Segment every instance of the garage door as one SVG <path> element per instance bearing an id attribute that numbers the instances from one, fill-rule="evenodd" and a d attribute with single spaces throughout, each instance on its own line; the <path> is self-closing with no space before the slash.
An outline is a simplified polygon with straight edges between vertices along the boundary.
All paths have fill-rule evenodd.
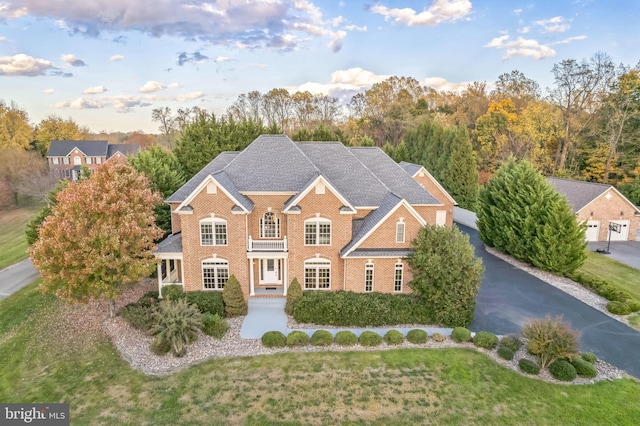
<path id="1" fill-rule="evenodd" d="M 599 226 L 600 222 L 598 221 L 588 221 L 587 223 L 586 236 L 586 240 L 589 241 L 598 241 L 599 233 Z"/>
<path id="2" fill-rule="evenodd" d="M 620 233 L 608 231 L 611 232 L 611 241 L 627 241 L 628 239 L 630 221 L 628 220 L 613 220 L 609 222 L 612 222 L 621 225 L 621 231 Z"/>

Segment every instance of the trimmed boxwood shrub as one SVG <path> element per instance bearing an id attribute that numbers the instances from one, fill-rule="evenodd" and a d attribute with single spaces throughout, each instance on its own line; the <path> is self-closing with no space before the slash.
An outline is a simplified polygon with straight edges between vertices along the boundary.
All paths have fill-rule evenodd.
<path id="1" fill-rule="evenodd" d="M 285 311 L 286 315 L 293 315 L 295 303 L 303 294 L 301 287 L 297 279 L 295 277 L 291 283 L 288 289 L 286 298 Z"/>
<path id="2" fill-rule="evenodd" d="M 512 360 L 514 356 L 514 353 L 509 347 L 505 346 L 500 346 L 497 351 L 497 354 L 502 358 L 506 360 Z"/>
<path id="3" fill-rule="evenodd" d="M 358 338 L 353 332 L 346 330 L 338 332 L 335 336 L 335 341 L 337 345 L 344 346 L 354 346 L 358 342 Z"/>
<path id="4" fill-rule="evenodd" d="M 590 352 L 586 352 L 581 354 L 582 359 L 592 364 L 595 364 L 598 360 L 597 356 L 594 354 Z"/>
<path id="5" fill-rule="evenodd" d="M 599 295 L 611 301 L 626 303 L 629 307 L 630 313 L 640 310 L 640 302 L 633 299 L 629 293 L 618 289 L 606 281 L 594 275 L 587 272 L 576 272 L 566 275 L 571 279 L 594 291 Z M 610 312 L 614 313 L 611 309 Z"/>
<path id="6" fill-rule="evenodd" d="M 442 342 L 446 340 L 446 336 L 440 333 L 436 332 L 432 335 L 432 339 L 436 342 Z"/>
<path id="7" fill-rule="evenodd" d="M 185 293 L 183 297 L 185 297 L 188 303 L 197 306 L 201 313 L 205 314 L 206 313 L 217 315 L 224 318 L 224 305 L 222 292 L 216 291 L 193 291 Z"/>
<path id="8" fill-rule="evenodd" d="M 313 333 L 310 341 L 313 346 L 329 346 L 333 344 L 334 338 L 330 332 L 326 330 L 318 330 Z"/>
<path id="9" fill-rule="evenodd" d="M 363 327 L 382 326 L 402 324 L 431 324 L 435 322 L 432 309 L 421 299 L 415 295 L 397 294 L 390 294 L 374 292 L 370 293 L 357 293 L 346 291 L 329 292 L 323 291 L 304 291 L 303 296 L 295 302 L 294 319 L 299 322 L 350 327 Z"/>
<path id="10" fill-rule="evenodd" d="M 631 313 L 632 312 L 630 307 L 627 303 L 618 301 L 610 301 L 607 305 L 607 310 L 611 313 L 617 315 L 627 315 Z"/>
<path id="11" fill-rule="evenodd" d="M 406 338 L 410 343 L 415 344 L 423 344 L 427 342 L 428 340 L 428 334 L 426 331 L 419 329 L 413 329 L 408 332 Z"/>
<path id="12" fill-rule="evenodd" d="M 278 331 L 269 331 L 264 334 L 261 339 L 263 345 L 268 348 L 277 347 L 285 347 L 286 345 L 287 338 L 282 332 Z"/>
<path id="13" fill-rule="evenodd" d="M 565 381 L 569 382 L 575 380 L 577 374 L 576 370 L 572 364 L 567 361 L 563 359 L 558 359 L 549 365 L 549 372 L 551 373 L 552 377 L 558 380 Z"/>
<path id="14" fill-rule="evenodd" d="M 221 339 L 227 331 L 229 327 L 225 319 L 220 316 L 221 315 L 208 313 L 203 313 L 203 325 L 202 329 L 205 334 L 209 336 L 213 337 L 217 339 Z"/>
<path id="15" fill-rule="evenodd" d="M 466 328 L 462 327 L 456 327 L 452 330 L 451 337 L 451 338 L 454 342 L 459 343 L 467 342 L 471 340 L 471 331 Z"/>
<path id="16" fill-rule="evenodd" d="M 575 369 L 578 376 L 590 378 L 595 378 L 597 375 L 597 371 L 595 367 L 590 363 L 582 358 L 576 358 L 571 361 L 571 364 Z"/>
<path id="17" fill-rule="evenodd" d="M 383 337 L 383 339 L 387 345 L 399 345 L 403 343 L 404 341 L 404 337 L 402 333 L 396 330 L 389 330 Z"/>
<path id="18" fill-rule="evenodd" d="M 499 339 L 496 335 L 487 331 L 479 331 L 473 338 L 473 343 L 478 347 L 489 349 L 494 349 L 498 344 Z"/>
<path id="19" fill-rule="evenodd" d="M 540 370 L 540 368 L 534 361 L 527 359 L 523 358 L 518 361 L 519 368 L 526 373 L 535 375 L 539 374 Z"/>
<path id="20" fill-rule="evenodd" d="M 513 353 L 517 352 L 523 345 L 523 343 L 517 336 L 513 335 L 509 335 L 504 337 L 500 340 L 499 346 L 502 347 L 506 347 L 510 349 Z"/>
<path id="21" fill-rule="evenodd" d="M 286 341 L 287 346 L 292 347 L 301 346 L 305 346 L 309 344 L 309 336 L 303 331 L 297 330 L 293 331 L 287 336 Z"/>
<path id="22" fill-rule="evenodd" d="M 365 346 L 369 347 L 381 345 L 382 341 L 382 337 L 378 334 L 372 331 L 364 331 L 359 337 L 358 341 L 361 346 Z"/>

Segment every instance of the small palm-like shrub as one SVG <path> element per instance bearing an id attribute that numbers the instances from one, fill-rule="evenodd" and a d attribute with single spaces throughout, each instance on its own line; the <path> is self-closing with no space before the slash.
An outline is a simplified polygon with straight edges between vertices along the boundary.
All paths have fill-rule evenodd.
<path id="1" fill-rule="evenodd" d="M 610 301 L 607 305 L 607 310 L 612 313 L 616 315 L 626 315 L 631 314 L 632 310 L 628 303 L 619 301 Z"/>
<path id="2" fill-rule="evenodd" d="M 571 329 L 569 325 L 563 321 L 561 316 L 557 316 L 553 321 L 548 314 L 544 320 L 536 319 L 527 322 L 523 327 L 522 334 L 528 341 L 527 350 L 538 357 L 541 368 L 545 368 L 555 361 L 561 358 L 573 358 L 577 353 L 577 332 Z"/>
<path id="3" fill-rule="evenodd" d="M 563 359 L 558 359 L 549 365 L 549 371 L 554 379 L 565 381 L 572 381 L 576 379 L 577 374 L 576 370 L 572 364 L 567 361 Z"/>
<path id="4" fill-rule="evenodd" d="M 456 327 L 452 330 L 451 337 L 451 338 L 454 342 L 459 343 L 467 342 L 471 340 L 471 331 L 466 328 L 462 327 Z"/>
<path id="5" fill-rule="evenodd" d="M 153 354 L 161 356 L 167 354 L 171 349 L 171 347 L 169 343 L 157 337 L 155 337 L 150 346 L 150 350 Z"/>
<path id="6" fill-rule="evenodd" d="M 305 332 L 298 330 L 293 331 L 287 336 L 286 341 L 287 346 L 291 347 L 304 346 L 308 345 L 309 341 L 309 336 Z"/>
<path id="7" fill-rule="evenodd" d="M 432 339 L 436 342 L 443 342 L 446 340 L 446 336 L 440 333 L 436 332 L 432 335 Z"/>
<path id="8" fill-rule="evenodd" d="M 196 307 L 188 304 L 184 298 L 176 301 L 165 300 L 159 305 L 156 316 L 157 323 L 153 330 L 157 338 L 169 344 L 175 356 L 183 356 L 186 352 L 186 345 L 195 342 L 198 336 L 198 330 L 202 328 L 202 315 Z"/>
<path id="9" fill-rule="evenodd" d="M 523 343 L 517 336 L 513 335 L 509 335 L 502 338 L 499 343 L 500 347 L 505 347 L 509 348 L 514 354 L 516 352 L 522 347 Z"/>
<path id="10" fill-rule="evenodd" d="M 399 345 L 403 343 L 404 341 L 404 337 L 402 333 L 396 330 L 389 330 L 383 337 L 383 339 L 387 345 Z"/>
<path id="11" fill-rule="evenodd" d="M 285 308 L 285 313 L 288 315 L 293 315 L 295 302 L 304 295 L 303 294 L 300 284 L 295 277 L 290 284 L 287 291 L 286 303 Z"/>
<path id="12" fill-rule="evenodd" d="M 353 332 L 346 330 L 338 332 L 335 336 L 335 341 L 337 345 L 344 346 L 354 346 L 358 342 L 358 338 Z"/>
<path id="13" fill-rule="evenodd" d="M 224 287 L 223 292 L 223 297 L 225 308 L 225 315 L 228 317 L 236 317 L 246 315 L 248 311 L 248 306 L 245 300 L 240 284 L 234 275 L 231 275 Z"/>
<path id="14" fill-rule="evenodd" d="M 571 364 L 575 369 L 578 376 L 590 378 L 595 378 L 597 375 L 597 371 L 595 367 L 590 363 L 582 358 L 576 358 L 571 361 Z"/>
<path id="15" fill-rule="evenodd" d="M 217 314 L 207 313 L 203 315 L 203 332 L 207 335 L 211 336 L 218 339 L 221 339 L 227 331 L 229 327 L 225 319 Z"/>
<path id="16" fill-rule="evenodd" d="M 478 347 L 486 349 L 494 349 L 498 344 L 499 339 L 496 335 L 487 331 L 479 331 L 473 338 L 473 343 Z"/>
<path id="17" fill-rule="evenodd" d="M 311 344 L 314 346 L 329 346 L 333 343 L 334 337 L 329 331 L 325 330 L 316 330 L 311 337 Z"/>
<path id="18" fill-rule="evenodd" d="M 269 331 L 264 334 L 261 339 L 262 344 L 266 347 L 270 348 L 277 347 L 285 347 L 287 338 L 282 332 L 278 331 Z"/>
<path id="19" fill-rule="evenodd" d="M 528 359 L 524 358 L 520 359 L 518 363 L 519 367 L 522 371 L 526 373 L 535 375 L 539 374 L 540 370 L 540 368 L 535 362 Z"/>
<path id="20" fill-rule="evenodd" d="M 370 347 L 377 346 L 381 345 L 382 341 L 382 337 L 378 334 L 372 331 L 364 331 L 360 336 L 358 340 L 361 346 L 365 346 Z"/>
<path id="21" fill-rule="evenodd" d="M 598 360 L 597 356 L 594 354 L 590 352 L 586 352 L 581 354 L 582 359 L 592 364 L 595 364 Z"/>
<path id="22" fill-rule="evenodd" d="M 426 331 L 419 329 L 413 329 L 408 332 L 406 337 L 409 342 L 415 344 L 423 344 L 427 342 L 428 340 L 428 334 Z"/>
<path id="23" fill-rule="evenodd" d="M 498 350 L 497 349 L 497 354 L 502 358 L 506 360 L 512 360 L 514 356 L 514 353 L 509 347 L 505 346 L 500 346 Z"/>

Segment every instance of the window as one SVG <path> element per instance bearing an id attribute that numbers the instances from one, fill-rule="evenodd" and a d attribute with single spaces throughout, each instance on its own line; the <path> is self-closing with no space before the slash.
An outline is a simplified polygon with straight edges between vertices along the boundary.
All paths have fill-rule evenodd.
<path id="1" fill-rule="evenodd" d="M 58 163 L 59 165 L 59 157 L 52 157 L 52 163 L 57 165 Z"/>
<path id="2" fill-rule="evenodd" d="M 70 164 L 70 162 L 69 157 L 63 157 L 63 164 L 67 164 L 66 165 Z"/>
<path id="3" fill-rule="evenodd" d="M 227 225 L 225 220 L 215 218 L 200 220 L 200 230 L 201 244 L 202 246 L 227 245 Z"/>
<path id="4" fill-rule="evenodd" d="M 394 280 L 394 291 L 396 292 L 400 292 L 402 291 L 403 281 L 403 266 L 405 266 L 401 263 L 396 263 L 395 267 Z"/>
<path id="5" fill-rule="evenodd" d="M 229 279 L 229 272 L 228 261 L 221 259 L 206 259 L 202 264 L 203 288 L 206 290 L 222 290 Z"/>
<path id="6" fill-rule="evenodd" d="M 329 260 L 321 259 L 313 259 L 304 262 L 305 274 L 305 278 L 304 289 L 330 289 L 330 271 L 331 265 Z"/>
<path id="7" fill-rule="evenodd" d="M 275 217 L 275 214 L 272 212 L 266 212 L 260 220 L 260 238 L 280 238 L 280 231 L 279 227 L 280 223 L 280 219 Z"/>
<path id="8" fill-rule="evenodd" d="M 305 221 L 305 245 L 331 245 L 331 222 L 326 219 L 317 218 Z"/>
<path id="9" fill-rule="evenodd" d="M 398 222 L 396 225 L 396 243 L 404 243 L 405 241 L 405 223 L 403 222 Z"/>
<path id="10" fill-rule="evenodd" d="M 86 164 L 92 164 L 92 159 L 91 157 L 87 157 L 85 158 Z"/>
<path id="11" fill-rule="evenodd" d="M 102 162 L 102 157 L 96 157 L 96 159 L 95 163 L 97 164 L 101 164 Z"/>
<path id="12" fill-rule="evenodd" d="M 372 292 L 373 290 L 374 272 L 374 264 L 372 263 L 367 263 L 365 266 L 365 292 Z"/>
<path id="13" fill-rule="evenodd" d="M 74 165 L 81 165 L 81 158 L 79 156 L 75 156 L 74 159 Z"/>

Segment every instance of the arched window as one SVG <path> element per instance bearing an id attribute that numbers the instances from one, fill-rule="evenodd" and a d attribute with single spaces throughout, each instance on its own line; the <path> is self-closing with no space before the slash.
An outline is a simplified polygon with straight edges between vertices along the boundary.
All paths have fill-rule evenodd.
<path id="1" fill-rule="evenodd" d="M 229 270 L 228 261 L 223 259 L 212 258 L 202 261 L 203 290 L 223 290 L 229 278 Z"/>
<path id="2" fill-rule="evenodd" d="M 331 245 L 331 221 L 323 218 L 313 218 L 305 221 L 305 245 Z"/>
<path id="3" fill-rule="evenodd" d="M 74 165 L 81 165 L 81 157 L 77 156 L 75 156 L 74 159 Z"/>
<path id="4" fill-rule="evenodd" d="M 305 276 L 304 289 L 330 289 L 331 262 L 327 259 L 315 258 L 304 261 L 304 266 Z"/>
<path id="5" fill-rule="evenodd" d="M 212 246 L 227 245 L 227 223 L 225 220 L 217 218 L 208 218 L 200 221 L 200 238 L 202 246 Z"/>
<path id="6" fill-rule="evenodd" d="M 260 238 L 280 238 L 280 219 L 275 217 L 275 213 L 271 212 L 266 212 L 260 220 Z"/>

